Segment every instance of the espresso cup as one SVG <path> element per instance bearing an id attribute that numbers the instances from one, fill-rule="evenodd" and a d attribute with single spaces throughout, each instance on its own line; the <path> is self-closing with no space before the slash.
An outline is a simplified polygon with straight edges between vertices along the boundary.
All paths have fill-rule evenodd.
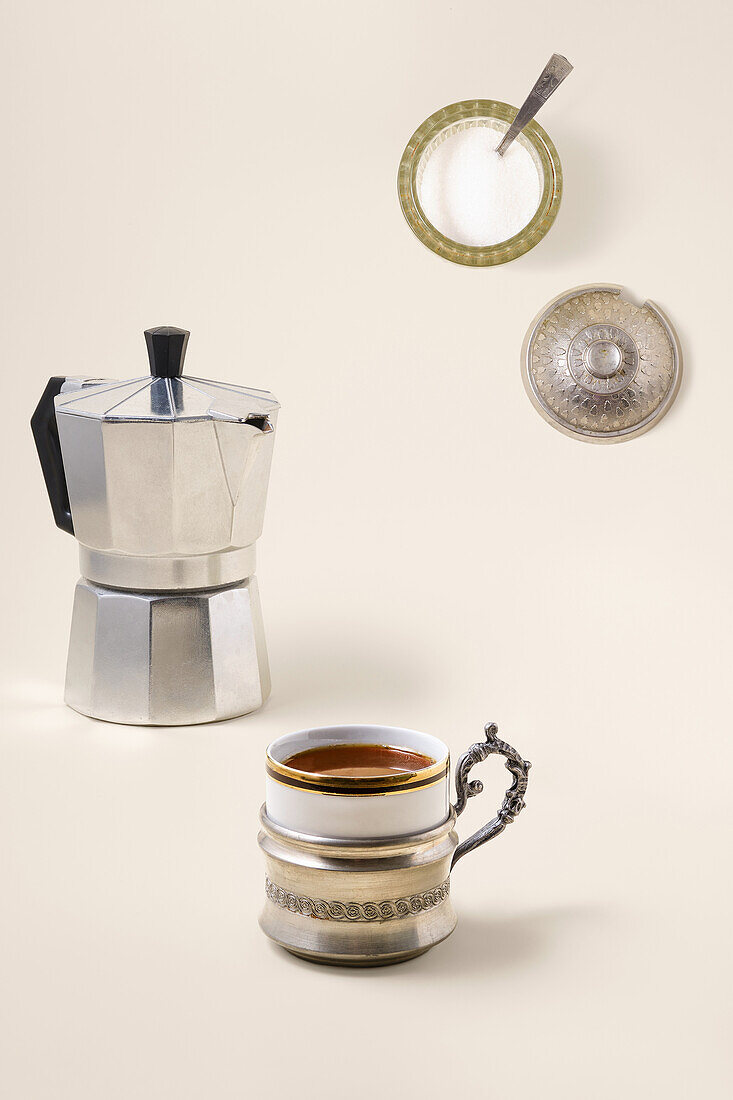
<path id="1" fill-rule="evenodd" d="M 265 906 L 259 921 L 266 935 L 292 953 L 314 961 L 345 965 L 382 965 L 414 957 L 449 936 L 457 921 L 450 897 L 450 872 L 458 860 L 502 832 L 523 809 L 530 763 L 499 738 L 495 724 L 485 726 L 485 740 L 470 747 L 458 760 L 455 773 L 456 801 L 450 806 L 448 746 L 434 736 L 409 729 L 379 726 L 337 726 L 305 730 L 279 738 L 268 747 L 266 759 L 266 801 L 260 814 L 261 828 L 258 840 L 266 861 Z M 484 790 L 480 780 L 468 780 L 471 769 L 492 754 L 502 755 L 513 778 L 497 816 L 462 843 L 453 828 L 469 799 Z M 318 754 L 338 746 L 359 746 L 383 749 L 373 756 L 396 764 L 419 754 L 419 767 L 370 768 L 366 774 L 344 774 L 336 768 L 317 770 Z"/>
<path id="2" fill-rule="evenodd" d="M 373 725 L 349 725 L 307 729 L 281 737 L 268 746 L 266 757 L 266 803 L 268 817 L 275 823 L 293 831 L 333 838 L 381 838 L 420 832 L 438 825 L 447 820 L 449 809 L 449 750 L 444 743 L 431 735 L 408 729 Z M 285 763 L 295 755 L 332 746 L 357 744 L 409 750 L 428 758 L 432 763 L 418 770 L 367 778 L 363 777 L 320 775 Z"/>

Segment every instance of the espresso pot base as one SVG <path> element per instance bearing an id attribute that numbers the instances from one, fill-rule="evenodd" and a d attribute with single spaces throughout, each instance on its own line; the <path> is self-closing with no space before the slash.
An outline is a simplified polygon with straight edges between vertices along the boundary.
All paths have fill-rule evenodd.
<path id="1" fill-rule="evenodd" d="M 223 588 L 170 592 L 140 592 L 102 586 L 82 578 L 76 585 L 67 668 L 65 702 L 73 709 L 89 717 L 121 724 L 148 725 L 187 725 L 226 720 L 254 711 L 266 701 L 271 687 L 257 581 L 254 577 Z"/>

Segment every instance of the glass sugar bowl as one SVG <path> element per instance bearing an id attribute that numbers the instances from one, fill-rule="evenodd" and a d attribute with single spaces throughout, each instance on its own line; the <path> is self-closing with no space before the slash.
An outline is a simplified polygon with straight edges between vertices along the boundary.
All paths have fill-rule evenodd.
<path id="1" fill-rule="evenodd" d="M 516 114 L 516 108 L 500 101 L 473 100 L 457 102 L 434 113 L 414 132 L 403 153 L 398 174 L 399 199 L 406 221 L 419 240 L 438 255 L 464 266 L 485 267 L 505 263 L 526 253 L 546 235 L 557 216 L 562 194 L 562 167 L 556 148 L 543 128 L 533 121 L 526 126 L 502 159 L 494 152 Z"/>

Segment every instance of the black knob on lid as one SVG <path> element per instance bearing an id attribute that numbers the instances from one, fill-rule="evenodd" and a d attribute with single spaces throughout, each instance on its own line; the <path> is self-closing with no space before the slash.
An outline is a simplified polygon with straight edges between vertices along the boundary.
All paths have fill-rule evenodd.
<path id="1" fill-rule="evenodd" d="M 164 326 L 145 330 L 145 336 L 149 358 L 151 375 L 159 377 L 179 377 L 182 373 L 186 349 L 190 333 L 186 330 L 168 326 Z"/>

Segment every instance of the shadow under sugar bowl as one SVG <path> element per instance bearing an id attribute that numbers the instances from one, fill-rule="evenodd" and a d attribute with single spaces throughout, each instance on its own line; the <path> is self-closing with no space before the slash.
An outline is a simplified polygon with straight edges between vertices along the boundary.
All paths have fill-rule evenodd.
<path id="1" fill-rule="evenodd" d="M 530 764 L 498 736 L 497 726 L 485 726 L 485 740 L 470 747 L 459 759 L 455 772 L 456 802 L 449 802 L 450 759 L 447 745 L 431 735 L 402 728 L 361 725 L 309 729 L 279 738 L 268 747 L 266 761 L 266 802 L 260 813 L 261 828 L 258 839 L 266 862 L 265 903 L 259 922 L 268 937 L 294 954 L 316 962 L 353 966 L 385 965 L 415 957 L 446 938 L 457 925 L 450 894 L 450 872 L 459 859 L 503 831 L 523 808 Z M 483 790 L 480 780 L 468 780 L 472 767 L 494 753 L 502 756 L 513 778 L 497 816 L 461 843 L 454 827 L 468 800 Z"/>

